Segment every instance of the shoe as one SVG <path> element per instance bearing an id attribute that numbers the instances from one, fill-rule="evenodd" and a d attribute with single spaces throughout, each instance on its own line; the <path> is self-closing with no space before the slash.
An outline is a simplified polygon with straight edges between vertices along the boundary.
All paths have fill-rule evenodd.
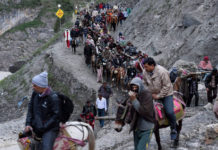
<path id="1" fill-rule="evenodd" d="M 174 129 L 172 129 L 171 132 L 171 140 L 175 140 L 177 137 L 177 131 Z"/>

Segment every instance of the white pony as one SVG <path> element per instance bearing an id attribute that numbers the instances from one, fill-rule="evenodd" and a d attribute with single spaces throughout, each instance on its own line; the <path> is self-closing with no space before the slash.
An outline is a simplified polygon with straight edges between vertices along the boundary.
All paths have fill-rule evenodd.
<path id="1" fill-rule="evenodd" d="M 94 133 L 92 128 L 89 124 L 82 122 L 72 121 L 74 122 L 67 122 L 63 125 L 60 127 L 60 131 L 58 136 L 55 141 L 53 148 L 53 150 L 77 150 L 77 147 L 86 145 L 87 141 L 89 144 L 89 150 L 94 150 L 95 148 L 95 140 Z M 18 143 L 20 147 L 21 150 L 36 150 L 37 145 L 35 140 L 32 140 L 34 139 L 30 137 L 26 137 L 24 138 L 18 139 Z"/>

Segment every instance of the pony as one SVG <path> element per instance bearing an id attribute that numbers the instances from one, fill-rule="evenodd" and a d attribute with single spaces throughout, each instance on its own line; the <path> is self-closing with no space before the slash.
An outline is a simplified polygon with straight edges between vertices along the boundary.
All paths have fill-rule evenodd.
<path id="1" fill-rule="evenodd" d="M 114 85 L 118 83 L 117 80 L 117 75 L 119 71 L 119 68 L 115 68 L 115 66 L 111 66 L 110 71 L 110 79 L 112 87 L 116 86 Z"/>
<path id="2" fill-rule="evenodd" d="M 91 64 L 93 73 L 97 73 L 96 62 L 97 62 L 96 55 L 97 54 L 92 54 L 91 59 Z"/>
<path id="3" fill-rule="evenodd" d="M 103 70 L 103 76 L 104 76 L 106 81 L 108 81 L 110 78 L 110 72 L 111 62 L 109 60 L 105 59 L 102 60 Z"/>
<path id="4" fill-rule="evenodd" d="M 119 86 L 119 84 L 122 91 L 124 88 L 124 80 L 126 75 L 126 71 L 125 68 L 121 67 L 120 67 L 117 74 L 117 83 L 116 81 L 117 85 L 117 89 Z"/>
<path id="5" fill-rule="evenodd" d="M 118 103 L 118 107 L 116 115 L 115 124 L 115 130 L 118 132 L 122 131 L 122 127 L 126 124 L 124 123 L 129 123 L 128 117 L 127 117 L 129 114 L 128 110 L 129 110 L 131 106 L 129 105 L 127 99 L 126 100 L 119 102 Z M 160 125 L 157 119 L 157 117 L 155 120 L 154 129 L 153 131 L 155 135 L 156 141 L 158 146 L 158 150 L 162 150 L 162 148 L 160 138 L 159 129 L 169 127 L 169 123 L 168 125 Z M 177 129 L 177 137 L 173 142 L 171 146 L 175 148 L 178 147 L 179 143 L 179 137 L 182 127 L 182 118 L 179 119 L 181 120 L 177 120 L 178 122 L 176 129 Z M 184 110 L 185 108 L 185 103 L 184 105 L 183 100 L 181 94 L 177 92 L 174 92 L 174 99 L 175 97 L 181 101 L 180 103 L 182 104 Z"/>
<path id="6" fill-rule="evenodd" d="M 85 146 L 88 141 L 88 144 L 89 150 L 94 150 L 95 148 L 95 138 L 94 133 L 92 128 L 89 124 L 82 122 L 73 121 L 71 122 L 67 122 L 60 127 L 59 135 L 58 136 L 55 141 L 53 146 L 53 150 L 64 150 L 68 149 L 73 150 L 77 150 L 77 147 L 80 146 Z M 40 139 L 36 140 L 34 139 L 37 139 L 33 137 L 34 135 L 33 133 L 31 137 L 20 137 L 18 140 L 18 144 L 21 150 L 37 150 L 39 149 L 40 141 L 41 143 Z"/>

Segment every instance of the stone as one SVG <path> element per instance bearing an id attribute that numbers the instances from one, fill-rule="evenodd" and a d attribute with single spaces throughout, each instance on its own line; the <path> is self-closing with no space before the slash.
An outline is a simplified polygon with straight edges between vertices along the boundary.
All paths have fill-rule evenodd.
<path id="1" fill-rule="evenodd" d="M 9 71 L 12 73 L 14 73 L 20 69 L 26 62 L 24 61 L 19 61 L 15 62 L 12 66 L 9 67 Z"/>
<path id="2" fill-rule="evenodd" d="M 215 143 L 218 138 L 218 123 L 214 124 L 211 124 L 206 127 L 206 136 L 205 134 L 206 139 L 205 140 L 206 144 L 212 144 L 214 141 Z"/>
<path id="3" fill-rule="evenodd" d="M 189 14 L 185 14 L 182 19 L 182 23 L 184 28 L 187 28 L 194 25 L 200 25 L 201 23 L 196 19 Z"/>

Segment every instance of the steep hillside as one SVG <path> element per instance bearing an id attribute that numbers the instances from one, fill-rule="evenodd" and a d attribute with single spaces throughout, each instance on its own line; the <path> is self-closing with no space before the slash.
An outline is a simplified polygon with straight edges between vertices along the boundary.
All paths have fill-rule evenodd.
<path id="1" fill-rule="evenodd" d="M 0 17 L 1 24 L 0 27 L 0 59 L 4 61 L 0 62 L 0 71 L 6 71 L 8 70 L 12 72 L 16 71 L 21 66 L 30 59 L 36 50 L 38 48 L 50 40 L 55 33 L 55 32 L 59 31 L 60 24 L 60 20 L 56 17 L 55 13 L 58 9 L 57 4 L 60 3 L 65 14 L 61 21 L 63 25 L 72 21 L 71 20 L 64 20 L 72 14 L 74 7 L 74 2 L 76 5 L 76 2 L 71 0 L 60 1 L 56 0 L 55 1 L 43 0 L 21 0 L 13 1 L 9 0 L 5 0 L 0 2 L 0 9 L 2 13 Z M 64 27 L 62 24 L 62 28 Z"/>
<path id="2" fill-rule="evenodd" d="M 218 0 L 176 0 L 178 1 L 170 0 L 161 0 L 157 1 L 149 0 L 140 0 L 135 6 L 131 14 L 122 27 L 120 27 L 118 32 L 123 32 L 127 39 L 132 41 L 138 48 L 138 50 L 142 50 L 150 55 L 159 55 L 155 57 L 161 64 L 170 67 L 177 59 L 184 59 L 190 61 L 194 61 L 197 63 L 201 60 L 203 56 L 207 55 L 211 58 L 213 65 L 218 63 L 217 55 L 218 57 L 218 13 Z"/>

